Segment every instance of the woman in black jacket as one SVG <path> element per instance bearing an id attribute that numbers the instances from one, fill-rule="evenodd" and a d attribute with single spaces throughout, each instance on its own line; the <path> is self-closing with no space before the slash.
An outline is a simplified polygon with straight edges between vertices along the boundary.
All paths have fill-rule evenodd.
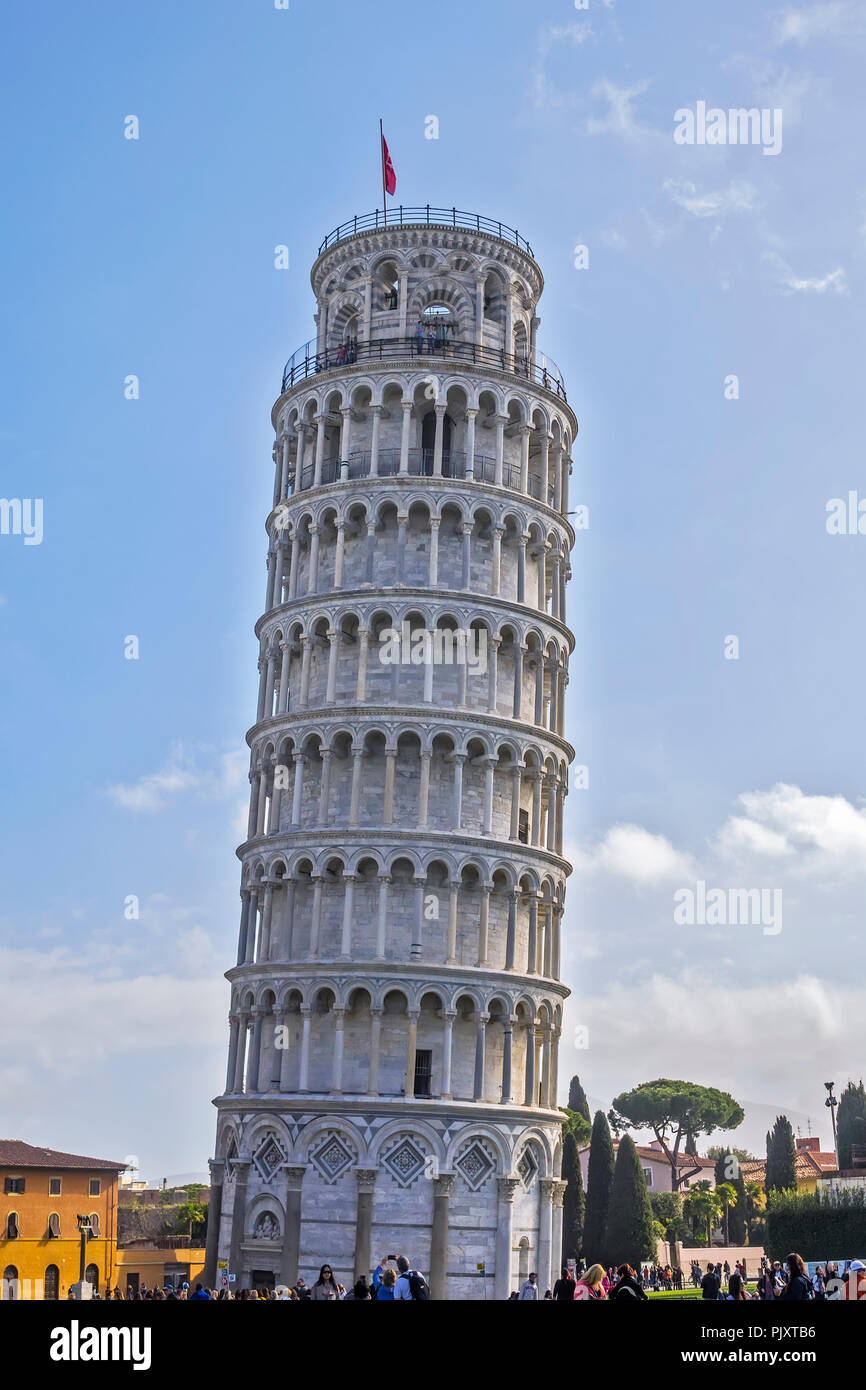
<path id="1" fill-rule="evenodd" d="M 812 1283 L 807 1274 L 803 1260 L 798 1254 L 792 1253 L 787 1257 L 788 1275 L 788 1281 L 780 1296 L 781 1300 L 801 1301 L 810 1299 L 813 1294 Z"/>
<path id="2" fill-rule="evenodd" d="M 617 1270 L 617 1281 L 609 1295 L 609 1300 L 629 1302 L 646 1301 L 648 1297 L 637 1280 L 633 1268 L 627 1264 L 623 1264 Z"/>

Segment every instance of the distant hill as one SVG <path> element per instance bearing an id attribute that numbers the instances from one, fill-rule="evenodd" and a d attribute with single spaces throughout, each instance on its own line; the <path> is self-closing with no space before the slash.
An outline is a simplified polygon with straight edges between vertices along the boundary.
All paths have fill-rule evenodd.
<path id="1" fill-rule="evenodd" d="M 161 1188 L 164 1180 L 169 1189 L 182 1187 L 192 1183 L 200 1184 L 210 1187 L 210 1178 L 207 1172 L 195 1172 L 178 1175 L 164 1174 L 157 1179 L 148 1180 L 148 1188 Z"/>

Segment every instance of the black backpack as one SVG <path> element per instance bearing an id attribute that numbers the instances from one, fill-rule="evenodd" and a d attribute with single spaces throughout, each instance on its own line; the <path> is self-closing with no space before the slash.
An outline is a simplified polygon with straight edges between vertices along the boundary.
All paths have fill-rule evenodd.
<path id="1" fill-rule="evenodd" d="M 421 1274 L 415 1270 L 408 1270 L 406 1276 L 408 1280 L 411 1296 L 413 1301 L 428 1301 L 430 1297 L 429 1287 Z"/>

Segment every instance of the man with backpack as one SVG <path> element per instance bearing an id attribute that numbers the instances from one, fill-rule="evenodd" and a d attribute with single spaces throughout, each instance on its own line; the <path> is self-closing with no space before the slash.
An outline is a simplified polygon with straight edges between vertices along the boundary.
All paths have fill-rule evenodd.
<path id="1" fill-rule="evenodd" d="M 397 1260 L 399 1275 L 394 1291 L 394 1300 L 421 1301 L 426 1301 L 430 1299 L 429 1287 L 420 1272 L 410 1268 L 409 1261 L 403 1256 L 399 1256 Z"/>

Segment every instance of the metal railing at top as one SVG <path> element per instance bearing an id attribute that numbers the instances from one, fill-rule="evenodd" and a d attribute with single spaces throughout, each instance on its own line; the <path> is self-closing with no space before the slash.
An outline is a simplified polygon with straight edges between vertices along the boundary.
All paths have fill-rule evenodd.
<path id="1" fill-rule="evenodd" d="M 534 253 L 530 244 L 517 230 L 496 219 L 451 208 L 439 208 L 426 205 L 419 207 L 406 207 L 400 206 L 388 209 L 386 214 L 383 209 L 355 217 L 334 229 L 319 246 L 319 257 L 331 246 L 360 232 L 407 226 L 446 226 L 486 233 L 516 246 L 534 259 Z"/>
<path id="2" fill-rule="evenodd" d="M 318 351 L 316 340 L 312 340 L 297 350 L 285 365 L 282 380 L 282 393 L 301 380 L 328 370 L 352 366 L 358 363 L 380 362 L 409 357 L 458 361 L 480 366 L 492 367 L 531 381 L 567 401 L 564 381 L 557 365 L 547 355 L 536 352 L 535 362 L 525 355 L 508 353 L 502 349 L 454 339 L 447 335 L 415 334 L 403 337 L 385 338 L 363 342 L 353 340 Z"/>

